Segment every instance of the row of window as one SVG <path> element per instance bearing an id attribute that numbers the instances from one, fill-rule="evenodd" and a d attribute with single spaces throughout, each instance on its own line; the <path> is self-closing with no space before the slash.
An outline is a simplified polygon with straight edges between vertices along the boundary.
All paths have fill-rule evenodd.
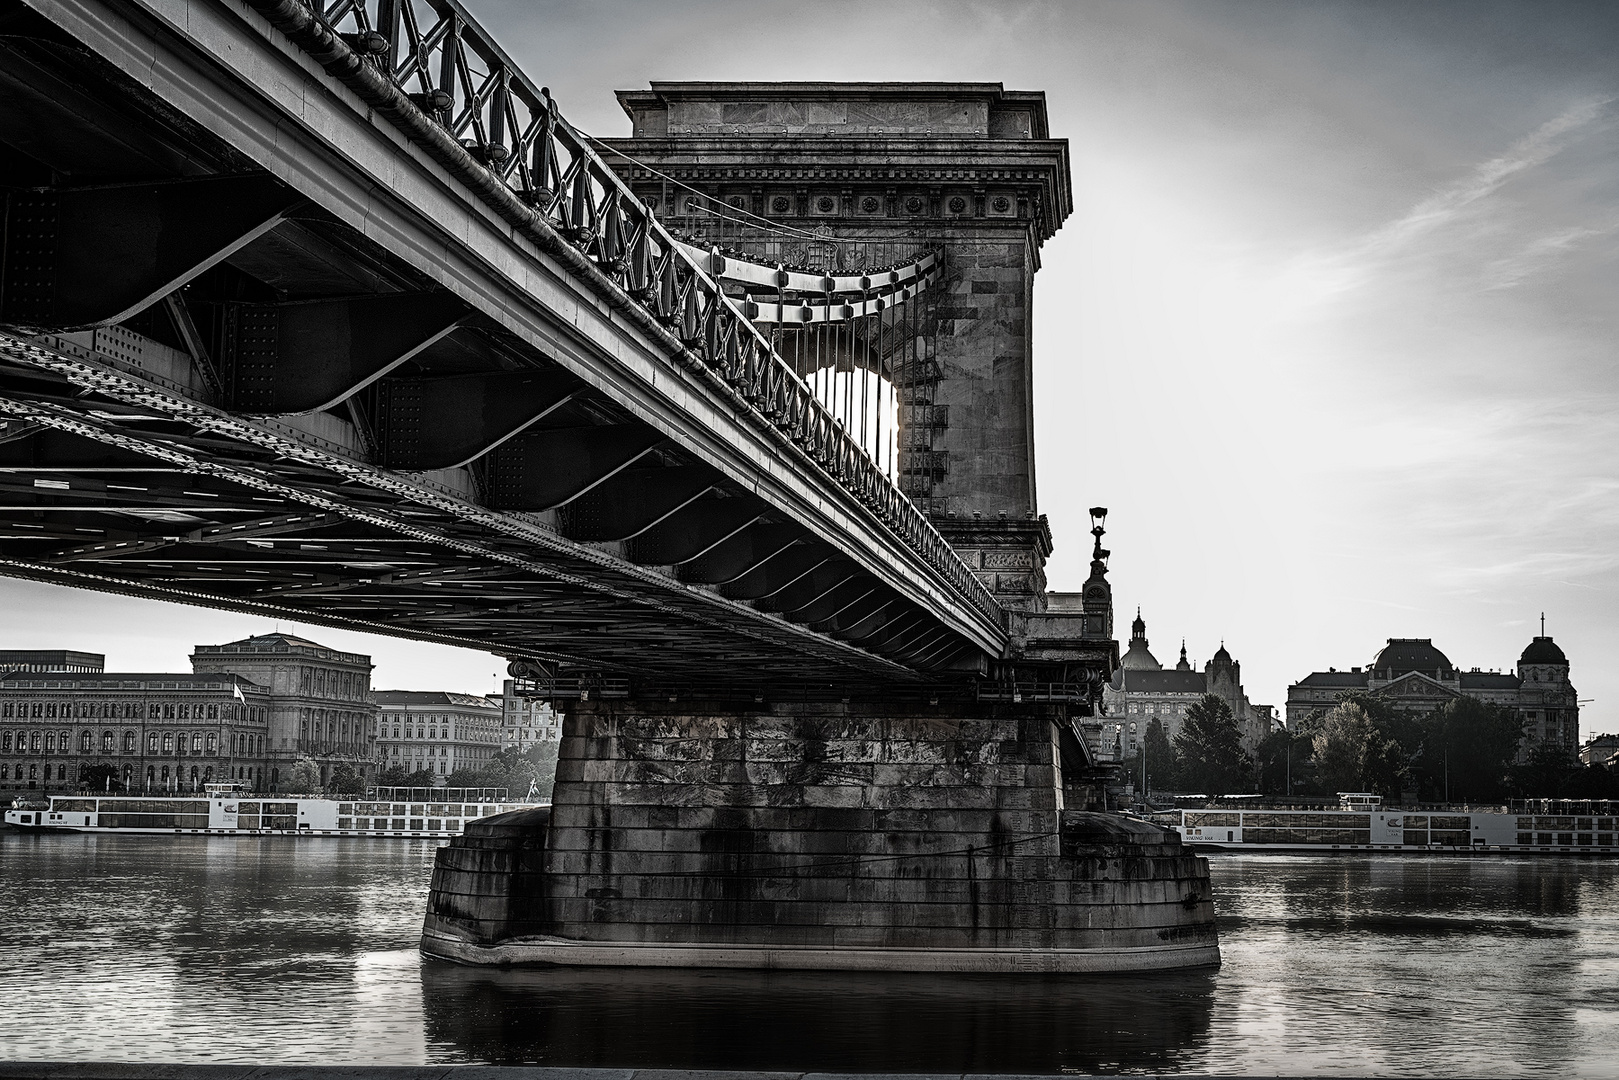
<path id="1" fill-rule="evenodd" d="M 303 694 L 321 697 L 329 697 L 353 700 L 364 700 L 369 694 L 368 679 L 363 675 L 353 672 L 331 671 L 301 667 L 300 672 L 300 689 Z"/>
<path id="2" fill-rule="evenodd" d="M 139 719 L 144 715 L 147 719 L 192 720 L 246 719 L 250 722 L 262 722 L 268 714 L 266 708 L 214 702 L 152 702 L 143 706 L 139 703 L 81 702 L 76 710 L 72 701 L 6 701 L 0 704 L 0 719 L 73 719 L 76 711 L 78 718 Z"/>
<path id="3" fill-rule="evenodd" d="M 67 731 L 7 731 L 0 733 L 0 753 L 18 752 L 51 754 L 71 751 L 71 733 Z M 221 743 L 217 732 L 147 732 L 146 753 L 187 753 L 216 753 Z M 113 753 L 120 745 L 124 753 L 135 753 L 138 743 L 137 733 L 125 730 L 120 741 L 113 731 L 103 731 L 99 738 L 99 748 L 102 753 Z M 233 753 L 244 756 L 263 752 L 263 736 L 238 733 L 227 742 Z M 92 731 L 82 731 L 77 748 L 82 754 L 96 751 L 98 740 Z"/>

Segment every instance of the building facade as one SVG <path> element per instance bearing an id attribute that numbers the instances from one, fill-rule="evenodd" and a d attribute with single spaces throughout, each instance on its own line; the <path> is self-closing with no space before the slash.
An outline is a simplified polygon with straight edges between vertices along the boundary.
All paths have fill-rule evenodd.
<path id="1" fill-rule="evenodd" d="M 502 693 L 499 698 L 489 697 L 501 707 L 500 747 L 524 750 L 539 744 L 559 742 L 561 737 L 561 717 L 545 700 L 523 697 L 515 692 L 515 680 L 508 679 L 503 682 Z"/>
<path id="2" fill-rule="evenodd" d="M 267 750 L 271 791 L 301 758 L 309 758 L 318 766 L 322 785 L 330 781 L 334 769 L 343 764 L 355 770 L 368 782 L 374 779 L 378 708 L 371 698 L 370 677 L 373 666 L 368 656 L 343 652 L 287 634 L 275 632 L 221 645 L 196 646 L 190 660 L 197 674 L 230 672 L 244 676 L 271 695 Z"/>
<path id="3" fill-rule="evenodd" d="M 1209 693 L 1227 702 L 1241 734 L 1244 748 L 1251 754 L 1275 725 L 1275 707 L 1251 704 L 1241 682 L 1240 665 L 1222 645 L 1199 673 L 1189 660 L 1183 640 L 1178 663 L 1167 671 L 1150 651 L 1145 622 L 1138 608 L 1128 648 L 1122 657 L 1117 685 L 1104 690 L 1103 752 L 1116 761 L 1135 755 L 1143 745 L 1149 724 L 1156 719 L 1172 743 L 1181 732 L 1187 710 Z"/>
<path id="4" fill-rule="evenodd" d="M 379 769 L 400 766 L 410 773 L 424 769 L 434 771 L 437 784 L 443 785 L 445 777 L 461 768 L 479 770 L 489 766 L 502 743 L 502 709 L 486 697 L 442 691 L 391 691 L 376 691 L 375 698 L 382 715 L 376 747 L 376 762 Z"/>
<path id="5" fill-rule="evenodd" d="M 235 674 L 116 673 L 12 671 L 0 677 L 0 796 L 80 790 L 82 775 L 93 766 L 107 766 L 112 771 L 99 770 L 104 789 L 109 777 L 128 791 L 195 791 L 211 781 L 238 780 L 256 789 L 266 788 L 271 698 L 265 689 Z"/>
<path id="6" fill-rule="evenodd" d="M 1289 687 L 1285 712 L 1289 728 L 1330 709 L 1349 692 L 1365 693 L 1403 711 L 1429 712 L 1457 698 L 1470 698 L 1512 708 L 1523 720 L 1525 735 L 1520 758 L 1540 743 L 1566 748 L 1571 760 L 1577 755 L 1579 744 L 1579 712 L 1577 692 L 1570 681 L 1568 659 L 1550 636 L 1536 636 L 1520 655 L 1515 673 L 1457 669 L 1430 639 L 1389 639 L 1367 667 L 1315 672 Z"/>

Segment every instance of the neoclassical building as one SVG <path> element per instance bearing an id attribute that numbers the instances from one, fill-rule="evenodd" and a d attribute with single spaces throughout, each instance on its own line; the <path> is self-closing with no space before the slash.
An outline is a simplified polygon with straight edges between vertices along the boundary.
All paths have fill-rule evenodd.
<path id="1" fill-rule="evenodd" d="M 371 697 L 370 678 L 373 666 L 368 655 L 348 653 L 279 632 L 214 646 L 196 646 L 190 660 L 196 674 L 234 672 L 262 688 L 270 695 L 267 752 L 269 786 L 273 791 L 299 758 L 310 758 L 318 766 L 322 785 L 330 781 L 334 768 L 346 764 L 369 782 L 375 778 L 378 707 Z"/>
<path id="2" fill-rule="evenodd" d="M 494 755 L 502 746 L 502 708 L 485 696 L 442 691 L 413 691 L 383 690 L 373 695 L 381 711 L 381 727 L 376 746 L 378 768 L 401 766 L 409 773 L 424 769 L 434 771 L 441 787 L 447 775 L 459 769 L 483 769 L 490 765 Z"/>
<path id="3" fill-rule="evenodd" d="M 1571 759 L 1579 750 L 1578 695 L 1569 678 L 1569 661 L 1550 636 L 1535 636 L 1518 658 L 1516 673 L 1457 669 L 1430 639 L 1389 639 L 1368 666 L 1312 673 L 1288 688 L 1286 720 L 1290 728 L 1316 714 L 1330 709 L 1350 692 L 1364 692 L 1404 711 L 1429 712 L 1456 698 L 1467 697 L 1516 709 L 1524 721 L 1526 735 L 1520 757 L 1540 742 L 1566 747 Z"/>
<path id="4" fill-rule="evenodd" d="M 1147 727 L 1156 718 L 1171 741 L 1179 735 L 1187 709 L 1210 693 L 1220 697 L 1228 704 L 1241 732 L 1244 746 L 1251 754 L 1273 725 L 1274 708 L 1250 703 L 1242 686 L 1240 665 L 1225 648 L 1224 642 L 1199 673 L 1189 661 L 1184 641 L 1175 668 L 1166 670 L 1149 649 L 1145 622 L 1138 607 L 1127 652 L 1121 657 L 1121 671 L 1113 686 L 1104 691 L 1105 715 L 1103 749 L 1119 759 L 1133 755 L 1144 741 Z"/>
<path id="5" fill-rule="evenodd" d="M 134 791 L 194 790 L 209 782 L 234 780 L 259 790 L 270 784 L 268 733 L 273 700 L 265 687 L 234 673 L 130 673 L 84 670 L 83 653 L 42 652 L 29 656 L 14 654 L 15 668 L 0 676 L 0 798 L 31 792 L 38 794 L 78 790 L 82 769 L 106 765 L 119 784 Z"/>

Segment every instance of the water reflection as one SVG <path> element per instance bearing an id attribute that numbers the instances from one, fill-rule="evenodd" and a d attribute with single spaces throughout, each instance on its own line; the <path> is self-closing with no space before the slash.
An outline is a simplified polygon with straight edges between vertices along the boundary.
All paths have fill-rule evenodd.
<path id="1" fill-rule="evenodd" d="M 443 1059 L 578 1066 L 861 1071 L 985 1071 L 1049 1073 L 1068 1068 L 1087 1072 L 1170 1068 L 1209 1036 L 1215 981 L 1210 973 L 1146 977 L 1048 977 L 875 975 L 871 974 L 476 969 L 430 961 L 423 968 L 423 1006 L 429 1046 Z"/>
<path id="2" fill-rule="evenodd" d="M 10 1000 L 25 1003 L 29 1022 L 0 1025 L 0 1059 L 202 1062 L 535 1063 L 558 1065 L 921 1072 L 1170 1072 L 1293 1075 L 1619 1075 L 1619 861 L 1473 857 L 1217 856 L 1211 860 L 1225 964 L 1218 972 L 1160 976 L 1037 978 L 473 969 L 422 960 L 415 948 L 435 845 L 418 841 L 35 835 L 0 832 L 0 940 Z"/>

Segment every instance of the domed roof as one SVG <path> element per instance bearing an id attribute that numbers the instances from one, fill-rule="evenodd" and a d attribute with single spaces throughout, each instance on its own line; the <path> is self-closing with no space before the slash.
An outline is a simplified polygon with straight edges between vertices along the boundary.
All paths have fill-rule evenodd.
<path id="1" fill-rule="evenodd" d="M 1564 653 L 1549 636 L 1536 636 L 1523 652 L 1518 661 L 1519 665 L 1534 664 L 1568 665 L 1568 662 Z"/>
<path id="2" fill-rule="evenodd" d="M 1369 667 L 1381 678 L 1391 678 L 1414 671 L 1432 675 L 1441 672 L 1448 676 L 1454 673 L 1453 666 L 1446 656 L 1432 644 L 1431 639 L 1388 639 L 1386 646 L 1377 653 Z"/>
<path id="3" fill-rule="evenodd" d="M 1162 670 L 1162 666 L 1148 649 L 1144 638 L 1136 638 L 1131 641 L 1128 649 L 1121 658 L 1121 666 L 1127 670 L 1140 670 L 1157 671 Z"/>
<path id="4" fill-rule="evenodd" d="M 1217 650 L 1212 659 L 1216 662 L 1230 662 L 1232 658 L 1230 653 L 1226 649 L 1222 641 L 1220 646 Z"/>

